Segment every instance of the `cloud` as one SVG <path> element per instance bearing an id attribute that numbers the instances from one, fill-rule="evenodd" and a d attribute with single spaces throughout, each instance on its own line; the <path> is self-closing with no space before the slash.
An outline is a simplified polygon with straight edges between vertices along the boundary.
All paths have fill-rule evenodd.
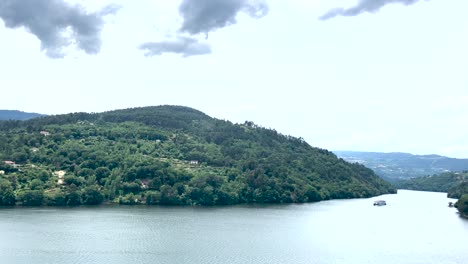
<path id="1" fill-rule="evenodd" d="M 327 20 L 333 18 L 337 16 L 356 16 L 365 12 L 374 13 L 378 11 L 383 7 L 388 4 L 398 3 L 406 5 L 412 5 L 421 0 L 360 0 L 359 4 L 353 7 L 347 9 L 343 8 L 338 8 L 332 9 L 318 19 L 323 20 Z"/>
<path id="2" fill-rule="evenodd" d="M 181 32 L 185 32 L 194 35 L 202 33 L 208 34 L 210 32 L 237 23 L 236 17 L 241 12 L 243 12 L 254 18 L 260 18 L 268 14 L 269 8 L 264 0 L 183 0 L 178 10 L 183 18 L 183 23 L 180 29 Z"/>
<path id="3" fill-rule="evenodd" d="M 188 37 L 178 36 L 176 40 L 169 41 L 155 42 L 151 42 L 145 43 L 140 46 L 140 49 L 146 50 L 145 56 L 152 56 L 161 55 L 165 53 L 173 53 L 180 54 L 184 57 L 199 55 L 210 54 L 211 52 L 211 48 L 208 44 L 200 43 L 196 39 Z"/>
<path id="4" fill-rule="evenodd" d="M 41 43 L 41 48 L 49 58 L 60 58 L 64 57 L 63 48 L 67 47 L 73 44 L 79 49 L 84 51 L 89 54 L 96 54 L 100 51 L 101 45 L 100 33 L 104 25 L 103 17 L 107 15 L 116 13 L 119 7 L 115 5 L 110 5 L 97 12 L 92 13 L 86 12 L 82 6 L 78 5 L 72 5 L 62 0 L 0 0 L 0 18 L 4 21 L 6 28 L 18 28 L 23 27 L 28 31 L 39 39 Z"/>
<path id="5" fill-rule="evenodd" d="M 212 52 L 211 47 L 207 44 L 199 42 L 195 37 L 190 37 L 200 34 L 206 34 L 208 37 L 208 33 L 237 23 L 237 15 L 242 12 L 254 18 L 261 18 L 268 14 L 269 8 L 264 0 L 182 0 L 179 8 L 179 12 L 183 19 L 183 22 L 178 32 L 176 40 L 157 42 L 150 42 L 142 44 L 139 48 L 146 51 L 145 56 L 154 56 L 161 55 L 165 53 L 173 53 L 180 54 L 185 57 L 208 54 Z"/>

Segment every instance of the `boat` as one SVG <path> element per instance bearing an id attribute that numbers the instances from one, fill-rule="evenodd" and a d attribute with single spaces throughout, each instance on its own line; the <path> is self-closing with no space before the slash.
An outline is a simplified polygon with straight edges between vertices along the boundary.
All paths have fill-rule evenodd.
<path id="1" fill-rule="evenodd" d="M 382 206 L 386 205 L 386 201 L 382 200 L 377 200 L 379 201 L 375 201 L 373 205 L 376 206 Z"/>

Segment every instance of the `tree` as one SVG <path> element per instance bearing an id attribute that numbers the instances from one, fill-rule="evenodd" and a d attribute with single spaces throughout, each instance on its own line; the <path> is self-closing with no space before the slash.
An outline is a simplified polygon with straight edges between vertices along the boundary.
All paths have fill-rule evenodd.
<path id="1" fill-rule="evenodd" d="M 161 193 L 160 203 L 166 205 L 174 205 L 179 204 L 179 202 L 177 192 L 175 189 L 170 186 L 166 185 L 162 185 L 160 188 L 160 195 Z"/>
<path id="2" fill-rule="evenodd" d="M 66 205 L 69 206 L 77 206 L 82 204 L 81 194 L 80 192 L 75 185 L 72 184 L 70 187 L 70 191 L 69 192 L 66 196 Z"/>
<path id="3" fill-rule="evenodd" d="M 132 183 L 123 183 L 122 188 L 125 194 L 126 193 L 132 193 L 136 194 L 141 191 L 141 187 L 139 183 L 135 182 L 130 182 Z"/>
<path id="4" fill-rule="evenodd" d="M 146 193 L 146 204 L 149 205 L 153 205 L 158 204 L 160 203 L 161 195 L 159 191 L 151 191 Z"/>
<path id="5" fill-rule="evenodd" d="M 33 190 L 42 190 L 43 188 L 43 183 L 42 181 L 38 179 L 35 179 L 30 182 L 30 189 Z"/>
<path id="6" fill-rule="evenodd" d="M 72 175 L 68 175 L 64 177 L 65 182 L 70 185 L 73 185 L 71 184 L 78 186 L 82 186 L 80 185 L 84 184 L 85 180 L 83 177 L 77 177 Z"/>
<path id="7" fill-rule="evenodd" d="M 109 177 L 109 176 L 111 173 L 111 171 L 106 167 L 100 167 L 96 169 L 95 174 L 97 181 L 100 182 L 101 180 L 101 179 Z"/>
<path id="8" fill-rule="evenodd" d="M 124 196 L 119 198 L 119 204 L 130 205 L 135 205 L 138 201 L 138 200 L 133 193 L 130 193 Z"/>
<path id="9" fill-rule="evenodd" d="M 100 192 L 98 186 L 89 186 L 85 188 L 83 194 L 83 204 L 88 205 L 97 205 L 102 203 L 104 199 L 103 195 Z"/>
<path id="10" fill-rule="evenodd" d="M 8 181 L 4 181 L 0 182 L 0 206 L 11 206 L 15 205 L 15 201 L 16 201 L 15 195 L 13 189 Z"/>
<path id="11" fill-rule="evenodd" d="M 44 182 L 47 182 L 50 178 L 50 173 L 44 170 L 41 170 L 38 174 L 39 179 Z"/>
<path id="12" fill-rule="evenodd" d="M 42 190 L 28 190 L 21 192 L 19 195 L 19 201 L 20 199 L 22 205 L 25 206 L 40 206 L 43 204 L 44 200 L 44 191 Z"/>
<path id="13" fill-rule="evenodd" d="M 458 210 L 461 215 L 465 217 L 468 217 L 468 194 L 464 194 L 456 203 L 455 206 Z"/>
<path id="14" fill-rule="evenodd" d="M 66 194 L 62 191 L 60 190 L 58 191 L 46 193 L 46 204 L 49 206 L 66 206 L 67 204 L 67 199 Z"/>

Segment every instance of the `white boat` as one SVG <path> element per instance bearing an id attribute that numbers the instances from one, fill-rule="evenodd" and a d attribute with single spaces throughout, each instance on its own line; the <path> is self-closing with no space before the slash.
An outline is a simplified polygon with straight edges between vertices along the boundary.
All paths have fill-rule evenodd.
<path id="1" fill-rule="evenodd" d="M 375 201 L 373 205 L 376 206 L 382 206 L 386 205 L 386 201 L 382 200 L 377 200 L 379 201 Z"/>

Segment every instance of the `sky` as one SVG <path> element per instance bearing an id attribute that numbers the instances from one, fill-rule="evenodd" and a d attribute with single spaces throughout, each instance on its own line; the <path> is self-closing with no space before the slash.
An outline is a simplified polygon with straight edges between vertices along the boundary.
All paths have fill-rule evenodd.
<path id="1" fill-rule="evenodd" d="M 247 120 L 285 134 L 303 138 L 313 146 L 333 150 L 392 152 L 407 152 L 415 154 L 436 154 L 468 159 L 468 19 L 466 15 L 468 0 L 287 0 L 138 0 L 1 0 L 0 5 L 0 109 L 10 109 L 47 114 L 61 114 L 73 112 L 96 112 L 133 107 L 160 105 L 182 105 L 198 109 L 213 117 L 239 123 Z"/>

